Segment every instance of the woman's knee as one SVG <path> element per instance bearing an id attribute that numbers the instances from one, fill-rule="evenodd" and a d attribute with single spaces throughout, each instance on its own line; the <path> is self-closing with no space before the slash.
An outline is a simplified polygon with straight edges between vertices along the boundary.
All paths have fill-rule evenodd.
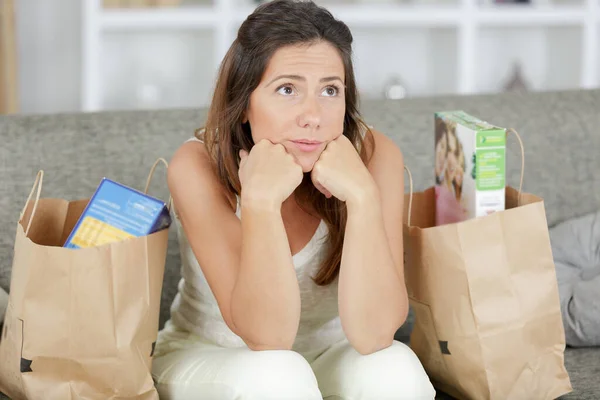
<path id="1" fill-rule="evenodd" d="M 334 358 L 338 359 L 339 373 L 335 375 L 325 374 L 323 379 L 321 373 L 326 365 L 315 369 L 324 398 L 331 395 L 344 399 L 348 398 L 364 400 L 370 399 L 385 400 L 390 399 L 431 400 L 435 398 L 436 392 L 416 354 L 406 345 L 395 340 L 390 347 L 369 355 L 361 355 L 347 343 L 340 348 L 332 350 L 337 352 L 327 363 L 330 368 L 335 364 Z M 328 382 L 332 377 L 338 382 Z"/>
<path id="2" fill-rule="evenodd" d="M 244 381 L 246 386 L 262 393 L 268 393 L 273 396 L 268 399 L 321 399 L 317 381 L 312 369 L 307 361 L 299 354 L 293 351 L 277 350 L 268 350 L 266 351 L 246 351 L 238 358 L 235 367 L 240 375 L 245 375 Z M 262 395 L 255 398 L 267 398 Z"/>
<path id="3" fill-rule="evenodd" d="M 180 360 L 173 359 L 172 365 L 165 365 L 159 369 L 164 369 L 165 373 L 157 375 L 157 388 L 162 399 L 208 398 L 254 400 L 305 400 L 322 399 L 315 376 L 306 360 L 296 352 L 280 350 L 254 351 L 247 349 L 221 349 L 216 351 L 186 352 Z"/>
<path id="4" fill-rule="evenodd" d="M 435 398 L 436 392 L 424 368 L 416 355 L 409 346 L 395 340 L 391 346 L 373 354 L 366 358 L 360 367 L 364 374 L 368 370 L 372 370 L 371 374 L 375 376 L 379 376 L 383 378 L 378 385 L 381 389 L 381 399 L 425 399 L 430 400 Z"/>

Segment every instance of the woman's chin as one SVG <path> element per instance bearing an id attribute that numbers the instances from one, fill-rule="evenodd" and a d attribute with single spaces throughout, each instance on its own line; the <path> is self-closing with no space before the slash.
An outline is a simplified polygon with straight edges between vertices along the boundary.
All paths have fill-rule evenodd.
<path id="1" fill-rule="evenodd" d="M 313 168 L 315 163 L 314 162 L 312 163 L 304 163 L 300 164 L 304 173 L 307 173 L 312 172 Z"/>
<path id="2" fill-rule="evenodd" d="M 302 167 L 302 171 L 305 173 L 311 172 L 315 164 L 318 159 L 318 157 L 303 157 L 301 156 L 296 158 L 297 163 Z"/>

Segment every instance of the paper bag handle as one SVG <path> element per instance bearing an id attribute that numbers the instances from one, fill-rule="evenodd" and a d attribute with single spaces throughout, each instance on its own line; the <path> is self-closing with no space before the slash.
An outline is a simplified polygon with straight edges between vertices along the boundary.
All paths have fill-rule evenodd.
<path id="1" fill-rule="evenodd" d="M 413 180 L 412 175 L 409 168 L 405 165 L 404 168 L 408 175 L 409 181 L 409 198 L 408 211 L 407 224 L 410 228 L 411 224 L 412 207 L 413 193 Z"/>
<path id="2" fill-rule="evenodd" d="M 521 171 L 519 187 L 518 193 L 517 204 L 519 207 L 521 204 L 521 199 L 522 189 L 524 177 L 524 165 L 525 161 L 524 150 L 524 146 L 521 138 L 519 134 L 515 129 L 511 128 L 509 128 L 506 133 L 508 137 L 508 133 L 513 133 L 516 137 L 519 143 L 521 150 Z"/>
<path id="3" fill-rule="evenodd" d="M 153 165 L 149 173 L 144 191 L 145 194 L 147 194 L 149 189 L 150 184 L 154 175 L 155 170 L 159 163 L 162 163 L 168 169 L 169 166 L 167 161 L 163 158 L 158 158 Z M 169 196 L 169 199 L 167 205 L 168 210 L 170 211 L 172 207 L 172 196 Z"/>
<path id="4" fill-rule="evenodd" d="M 43 182 L 44 170 L 39 170 L 37 174 L 32 188 L 25 204 L 20 214 L 19 221 L 20 223 L 24 216 L 26 210 L 32 198 L 34 192 L 37 187 L 37 191 L 35 200 L 31 215 L 25 232 L 26 238 L 31 227 L 34 216 L 37 209 L 38 203 L 40 198 Z"/>

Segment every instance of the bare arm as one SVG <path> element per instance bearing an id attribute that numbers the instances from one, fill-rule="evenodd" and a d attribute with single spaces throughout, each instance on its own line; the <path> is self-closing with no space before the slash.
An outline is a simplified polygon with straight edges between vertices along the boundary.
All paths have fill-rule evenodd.
<path id="1" fill-rule="evenodd" d="M 192 249 L 215 296 L 224 319 L 231 330 L 243 339 L 251 349 L 288 349 L 292 346 L 298 327 L 300 311 L 300 298 L 298 285 L 291 259 L 291 255 L 279 209 L 275 207 L 270 208 L 252 198 L 242 198 L 242 224 L 235 214 L 225 192 L 212 169 L 205 147 L 199 143 L 187 143 L 180 148 L 174 156 L 169 169 L 168 181 L 176 209 Z"/>
<path id="2" fill-rule="evenodd" d="M 340 317 L 346 334 L 353 347 L 362 354 L 368 354 L 391 345 L 395 332 L 405 322 L 408 312 L 408 301 L 406 288 L 404 283 L 402 225 L 404 191 L 402 154 L 392 141 L 379 133 L 375 132 L 376 151 L 368 167 L 375 185 L 364 192 L 360 198 L 353 202 L 347 202 L 348 216 L 343 249 L 339 282 L 339 303 Z"/>
<path id="3" fill-rule="evenodd" d="M 266 207 L 254 199 L 242 197 L 242 239 L 240 267 L 231 297 L 231 314 L 236 326 L 244 327 L 245 331 L 253 333 L 247 335 L 250 347 L 256 349 L 268 349 L 272 348 L 291 349 L 298 329 L 301 309 L 299 287 L 284 226 L 280 211 L 281 207 Z"/>

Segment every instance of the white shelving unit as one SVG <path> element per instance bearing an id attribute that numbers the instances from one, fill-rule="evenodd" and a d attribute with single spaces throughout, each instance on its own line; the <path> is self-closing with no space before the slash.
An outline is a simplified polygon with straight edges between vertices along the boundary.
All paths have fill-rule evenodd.
<path id="1" fill-rule="evenodd" d="M 355 0 L 347 4 L 321 2 L 337 17 L 349 25 L 355 38 L 355 51 L 358 85 L 373 96 L 384 81 L 376 81 L 398 72 L 415 94 L 459 93 L 466 94 L 492 90 L 497 84 L 489 84 L 490 79 L 507 72 L 495 72 L 494 64 L 520 59 L 535 88 L 548 89 L 578 87 L 587 88 L 600 87 L 600 0 L 584 0 L 562 4 L 541 0 L 531 4 L 481 4 L 474 0 L 460 0 L 455 4 L 396 4 Z M 112 35 L 200 35 L 211 50 L 209 55 L 196 56 L 196 60 L 214 73 L 236 34 L 236 29 L 255 6 L 248 0 L 213 0 L 213 5 L 141 9 L 102 9 L 102 0 L 83 0 L 82 111 L 101 110 L 110 85 L 104 72 L 107 62 L 103 56 Z M 205 79 L 203 91 L 210 91 L 212 76 Z M 378 46 L 372 46 L 373 34 L 378 37 Z M 207 100 L 204 94 L 193 101 L 198 102 Z M 372 61 L 385 56 L 386 63 Z M 194 49 L 179 49 L 182 55 Z M 375 47 L 384 53 L 377 55 Z M 112 38 L 113 45 L 120 42 Z M 549 83 L 553 75 L 555 83 Z"/>

